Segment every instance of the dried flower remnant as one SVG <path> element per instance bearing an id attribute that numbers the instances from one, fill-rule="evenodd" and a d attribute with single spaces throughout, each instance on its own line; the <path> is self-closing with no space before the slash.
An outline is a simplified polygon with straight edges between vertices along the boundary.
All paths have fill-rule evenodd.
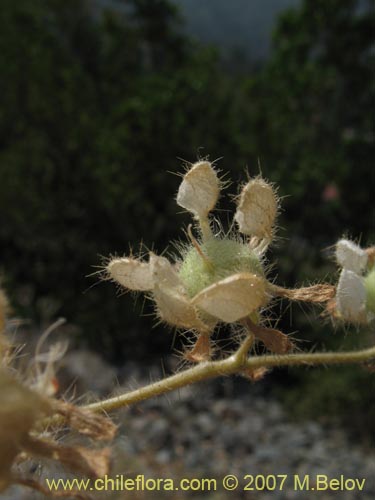
<path id="1" fill-rule="evenodd" d="M 16 457 L 22 450 L 23 443 L 28 436 L 37 419 L 51 413 L 51 408 L 47 401 L 34 394 L 24 387 L 6 372 L 3 370 L 0 371 L 0 392 L 1 396 L 0 415 L 0 447 L 1 451 L 0 466 L 0 492 L 4 490 L 12 481 L 13 475 L 11 469 L 14 461 Z"/>
<path id="2" fill-rule="evenodd" d="M 237 199 L 237 207 L 234 217 L 239 232 L 232 231 L 229 235 L 214 234 L 210 214 L 217 202 L 222 184 L 213 165 L 207 161 L 200 161 L 191 166 L 180 184 L 176 198 L 177 204 L 190 212 L 194 218 L 197 237 L 193 236 L 192 225 L 187 232 L 190 241 L 179 249 L 180 257 L 173 264 L 163 257 L 150 253 L 148 262 L 128 257 L 111 259 L 106 268 L 107 276 L 127 289 L 148 292 L 155 303 L 156 312 L 163 321 L 175 327 L 195 332 L 197 337 L 194 347 L 185 354 L 188 360 L 200 362 L 211 358 L 210 336 L 218 323 L 239 323 L 255 334 L 255 338 L 262 341 L 271 352 L 284 353 L 293 348 L 292 342 L 282 332 L 261 326 L 261 311 L 273 297 L 281 295 L 285 289 L 273 286 L 266 278 L 263 256 L 273 238 L 275 221 L 280 201 L 274 188 L 262 178 L 256 177 L 244 185 Z"/>
<path id="3" fill-rule="evenodd" d="M 92 442 L 105 441 L 112 442 L 117 427 L 106 417 L 99 415 L 52 397 L 56 393 L 50 389 L 55 374 L 54 365 L 61 353 L 59 349 L 52 348 L 42 357 L 40 350 L 44 340 L 62 321 L 58 321 L 43 333 L 38 343 L 33 361 L 37 368 L 35 374 L 30 371 L 23 373 L 15 363 L 14 346 L 10 347 L 5 336 L 5 323 L 8 304 L 5 294 L 0 290 L 0 368 L 0 392 L 1 398 L 0 415 L 0 493 L 13 484 L 26 486 L 52 497 L 68 496 L 65 492 L 48 490 L 38 481 L 31 477 L 25 477 L 20 471 L 18 466 L 27 459 L 55 461 L 66 469 L 91 477 L 101 477 L 109 472 L 110 458 L 110 450 L 108 446 L 93 448 L 79 445 L 68 446 L 57 440 L 54 428 L 46 429 L 46 422 L 63 421 L 66 427 L 91 438 Z M 68 492 L 71 498 L 88 498 L 88 496 L 74 490 Z M 42 370 L 39 365 L 41 359 L 45 359 L 46 369 Z"/>
<path id="4" fill-rule="evenodd" d="M 25 478 L 18 470 L 17 465 L 29 458 L 40 460 L 53 460 L 72 472 L 80 472 L 82 475 L 95 478 L 102 477 L 109 472 L 110 460 L 110 447 L 92 448 L 76 445 L 68 446 L 54 439 L 54 432 L 43 431 L 45 418 L 55 415 L 63 415 L 65 424 L 83 435 L 88 436 L 95 441 L 112 441 L 117 427 L 107 418 L 58 400 L 45 397 L 32 390 L 4 370 L 0 370 L 0 392 L 2 400 L 0 407 L 0 492 L 4 491 L 7 487 L 13 484 L 21 484 L 46 493 L 39 482 L 31 478 Z M 72 490 L 70 494 L 72 498 L 81 498 L 80 492 Z M 48 495 L 55 496 L 52 490 Z M 54 493 L 59 496 L 59 492 Z"/>
<path id="5" fill-rule="evenodd" d="M 110 411 L 148 398 L 150 394 L 159 395 L 202 380 L 221 375 L 239 374 L 253 381 L 260 380 L 273 366 L 293 366 L 311 364 L 362 363 L 374 359 L 375 347 L 349 352 L 293 352 L 295 346 L 290 337 L 281 331 L 266 327 L 263 320 L 265 307 L 275 298 L 321 305 L 332 314 L 336 309 L 336 286 L 326 283 L 319 283 L 299 288 L 289 289 L 270 282 L 267 278 L 264 255 L 273 239 L 275 231 L 275 221 L 279 207 L 279 199 L 273 186 L 260 177 L 249 180 L 242 188 L 237 200 L 234 222 L 239 231 L 231 230 L 228 235 L 222 232 L 215 233 L 211 213 L 215 207 L 223 185 L 214 166 L 209 161 L 200 161 L 192 165 L 183 178 L 176 197 L 177 204 L 193 214 L 194 224 L 187 228 L 188 242 L 177 246 L 179 256 L 172 262 L 151 252 L 148 261 L 131 257 L 116 258 L 110 259 L 105 269 L 105 278 L 110 279 L 129 290 L 146 292 L 147 296 L 154 301 L 158 317 L 169 325 L 196 333 L 196 338 L 192 348 L 185 352 L 185 358 L 198 364 L 188 369 L 145 387 L 98 403 L 91 404 L 87 408 L 94 411 L 105 410 Z M 243 333 L 238 348 L 225 357 L 217 345 L 213 346 L 212 333 L 220 323 L 235 324 L 234 331 Z M 375 272 L 371 271 L 364 276 L 366 292 L 366 307 L 369 311 L 375 308 Z M 360 255 L 351 259 L 348 267 L 363 268 L 366 258 Z M 260 341 L 271 354 L 259 355 L 252 350 L 255 341 Z M 366 249 L 368 270 L 375 262 L 375 249 Z"/>
<path id="6" fill-rule="evenodd" d="M 286 289 L 268 281 L 264 265 L 264 254 L 272 240 L 279 201 L 273 187 L 261 178 L 250 179 L 237 198 L 237 208 L 234 218 L 240 232 L 231 231 L 229 235 L 214 233 L 211 215 L 219 196 L 222 185 L 215 169 L 208 161 L 202 161 L 193 165 L 184 177 L 177 194 L 177 203 L 192 213 L 195 222 L 194 233 L 190 225 L 187 231 L 188 241 L 180 249 L 180 255 L 174 263 L 151 252 L 147 261 L 130 257 L 111 259 L 106 267 L 106 276 L 129 290 L 145 292 L 154 302 L 158 316 L 165 322 L 178 328 L 195 332 L 197 337 L 193 348 L 186 353 L 186 358 L 197 363 L 193 366 L 140 388 L 90 404 L 80 409 L 56 403 L 53 408 L 54 416 L 47 421 L 56 425 L 63 421 L 81 433 L 90 434 L 93 439 L 110 439 L 113 429 L 93 420 L 93 413 L 116 410 L 200 381 L 219 376 L 239 374 L 255 382 L 276 366 L 293 366 L 368 363 L 375 359 L 375 346 L 356 351 L 342 352 L 291 352 L 294 346 L 289 336 L 278 330 L 266 327 L 262 321 L 263 307 L 276 297 L 322 305 L 336 309 L 336 286 L 323 283 L 292 289 Z M 213 329 L 220 323 L 234 323 L 243 335 L 236 350 L 226 356 L 221 352 L 215 359 L 211 358 Z M 360 252 L 349 258 L 346 268 L 363 275 L 366 292 L 366 309 L 374 310 L 373 266 L 375 258 L 374 249 L 366 249 L 367 258 Z M 250 352 L 256 339 L 274 354 L 258 355 L 256 351 Z M 346 262 L 347 246 L 352 251 L 351 245 L 345 244 L 338 249 L 338 259 Z M 81 450 L 77 450 L 73 460 L 79 460 Z M 59 456 L 62 461 L 66 455 L 63 451 Z M 87 454 L 88 464 L 93 455 Z"/>
<path id="7" fill-rule="evenodd" d="M 348 240 L 341 240 L 337 246 L 337 259 L 342 269 L 338 286 L 320 284 L 294 289 L 286 289 L 269 282 L 264 264 L 264 254 L 272 240 L 279 201 L 274 188 L 261 178 L 251 179 L 241 190 L 234 219 L 239 231 L 227 235 L 214 233 L 210 214 L 217 202 L 222 184 L 214 167 L 206 160 L 193 165 L 184 177 L 177 194 L 177 203 L 193 214 L 195 226 L 187 228 L 188 242 L 180 250 L 180 256 L 174 264 L 164 257 L 150 253 L 148 261 L 128 257 L 111 259 L 106 267 L 107 276 L 127 289 L 146 292 L 154 301 L 158 316 L 169 325 L 195 332 L 197 338 L 194 347 L 186 353 L 186 358 L 199 364 L 141 388 L 81 407 L 56 399 L 53 384 L 55 362 L 63 354 L 61 349 L 51 349 L 45 354 L 40 349 L 48 331 L 40 339 L 35 357 L 36 376 L 24 377 L 14 369 L 4 333 L 7 300 L 0 290 L 0 392 L 2 399 L 0 409 L 0 492 L 13 484 L 22 484 L 49 496 L 68 496 L 62 491 L 50 492 L 36 480 L 21 476 L 16 466 L 28 457 L 51 460 L 91 478 L 108 474 L 110 450 L 107 446 L 96 448 L 97 442 L 112 441 L 117 427 L 102 413 L 127 406 L 199 381 L 219 376 L 239 374 L 255 382 L 276 366 L 296 366 L 337 364 L 368 363 L 375 359 L 375 347 L 349 352 L 291 352 L 294 346 L 289 336 L 278 330 L 265 327 L 262 320 L 263 308 L 275 297 L 327 305 L 342 319 L 358 322 L 371 321 L 375 316 L 375 247 L 364 250 Z M 212 360 L 211 334 L 219 323 L 235 324 L 245 332 L 239 346 L 232 354 Z M 55 439 L 55 431 L 63 425 L 93 440 L 95 447 L 67 446 Z M 261 341 L 272 354 L 259 355 L 251 350 L 255 340 Z M 69 491 L 69 497 L 87 498 L 83 493 Z"/>

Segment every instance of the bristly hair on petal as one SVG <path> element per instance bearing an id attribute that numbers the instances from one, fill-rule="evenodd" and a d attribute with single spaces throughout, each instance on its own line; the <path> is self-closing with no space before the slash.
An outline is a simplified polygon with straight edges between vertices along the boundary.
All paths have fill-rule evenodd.
<path id="1" fill-rule="evenodd" d="M 256 177 L 244 185 L 238 197 L 237 208 L 234 218 L 238 225 L 240 231 L 244 234 L 266 240 L 271 241 L 273 236 L 275 222 L 279 207 L 279 199 L 273 186 L 260 177 Z"/>
<path id="2" fill-rule="evenodd" d="M 176 199 L 178 205 L 193 213 L 196 217 L 205 218 L 208 214 L 215 206 L 218 200 L 221 188 L 220 181 L 216 171 L 209 161 L 197 161 L 188 171 L 185 175 L 179 187 Z"/>
<path id="3" fill-rule="evenodd" d="M 150 291 L 153 287 L 153 280 L 150 263 L 146 262 L 142 262 L 136 259 L 124 257 L 122 258 L 116 258 L 111 260 L 108 264 L 106 268 L 109 277 L 127 289 L 135 291 Z"/>

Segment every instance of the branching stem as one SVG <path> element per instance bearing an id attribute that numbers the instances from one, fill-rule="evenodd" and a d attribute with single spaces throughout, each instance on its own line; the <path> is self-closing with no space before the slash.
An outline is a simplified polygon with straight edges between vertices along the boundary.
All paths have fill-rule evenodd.
<path id="1" fill-rule="evenodd" d="M 235 374 L 244 369 L 254 369 L 262 367 L 309 365 L 351 364 L 362 363 L 375 359 L 375 346 L 364 350 L 345 352 L 323 352 L 277 355 L 255 356 L 247 357 L 246 354 L 252 343 L 252 338 L 249 334 L 234 355 L 222 360 L 204 362 L 186 370 L 146 386 L 127 393 L 85 406 L 85 409 L 96 412 L 103 411 L 108 412 L 138 403 L 145 400 L 197 382 L 219 376 Z"/>

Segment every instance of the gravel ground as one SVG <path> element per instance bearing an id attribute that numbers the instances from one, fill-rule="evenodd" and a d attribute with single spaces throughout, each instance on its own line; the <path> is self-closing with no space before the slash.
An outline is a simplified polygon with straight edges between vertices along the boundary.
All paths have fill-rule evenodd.
<path id="1" fill-rule="evenodd" d="M 242 380 L 234 378 L 224 380 L 227 389 L 223 391 L 223 381 L 215 381 L 184 389 L 169 396 L 148 401 L 120 414 L 122 436 L 118 443 L 118 450 L 130 459 L 126 470 L 118 468 L 118 473 L 131 477 L 141 474 L 151 477 L 217 478 L 217 493 L 196 494 L 193 498 L 235 499 L 240 498 L 272 500 L 281 499 L 335 498 L 346 500 L 375 498 L 375 453 L 357 446 L 350 442 L 344 430 L 323 425 L 313 421 L 293 423 L 278 402 L 260 395 L 258 387 L 249 385 L 247 390 L 236 394 L 235 385 L 239 382 L 244 388 Z M 356 489 L 348 491 L 337 490 L 317 491 L 299 491 L 294 482 L 297 475 L 302 482 L 306 474 L 310 478 L 310 487 L 316 488 L 316 475 L 325 475 L 330 479 L 366 479 L 362 492 Z M 246 475 L 279 475 L 287 475 L 282 491 L 278 491 L 279 479 L 275 491 L 242 491 L 251 478 Z M 236 491 L 225 491 L 222 484 L 223 478 L 229 474 L 235 475 L 240 482 Z M 348 481 L 346 485 L 350 488 L 354 482 Z M 186 498 L 180 494 L 172 498 Z M 132 465 L 131 456 L 137 461 Z M 270 489 L 274 486 L 270 477 Z M 263 486 L 261 477 L 259 487 Z"/>
<path id="2" fill-rule="evenodd" d="M 208 478 L 216 480 L 203 491 L 161 491 L 110 493 L 99 493 L 97 498 L 141 500 L 146 499 L 167 499 L 179 500 L 185 498 L 223 500 L 250 499 L 270 500 L 289 499 L 316 499 L 369 500 L 375 498 L 375 450 L 355 445 L 344 430 L 313 421 L 293 422 L 275 399 L 265 395 L 261 384 L 253 385 L 240 378 L 228 378 L 198 384 L 117 412 L 115 418 L 119 425 L 119 434 L 116 440 L 113 477 L 135 478 L 139 473 L 147 479 L 172 478 L 177 486 L 182 478 Z M 82 392 L 92 391 L 101 397 L 110 391 L 116 372 L 91 353 L 87 361 L 74 353 L 74 361 L 66 373 L 67 380 L 77 377 Z M 146 377 L 136 364 L 128 366 L 118 377 L 123 383 L 119 390 L 135 388 L 161 376 L 159 369 L 149 370 Z M 352 487 L 353 480 L 366 480 L 362 492 L 356 485 L 354 490 L 343 489 L 316 491 L 318 474 L 346 482 L 346 487 Z M 39 494 L 15 487 L 0 495 L 0 500 L 28 500 L 45 498 Z M 238 487 L 232 491 L 225 491 L 223 480 L 230 473 L 238 478 Z M 311 491 L 300 490 L 295 482 L 296 475 L 302 483 L 308 475 Z M 60 471 L 45 468 L 41 477 L 63 477 Z M 262 489 L 262 477 L 251 483 L 251 477 L 268 476 L 268 489 Z M 87 365 L 90 360 L 90 370 L 83 370 L 81 374 L 74 373 L 74 369 Z M 276 479 L 275 490 L 273 482 L 276 475 L 287 475 L 281 490 L 281 477 Z M 255 489 L 244 491 L 246 485 Z"/>

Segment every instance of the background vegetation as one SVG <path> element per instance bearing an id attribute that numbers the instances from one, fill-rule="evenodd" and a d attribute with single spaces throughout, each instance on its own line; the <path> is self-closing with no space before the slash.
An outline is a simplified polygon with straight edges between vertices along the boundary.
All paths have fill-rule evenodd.
<path id="1" fill-rule="evenodd" d="M 173 336 L 153 326 L 152 317 L 139 318 L 139 311 L 150 312 L 139 300 L 135 308 L 130 297 L 114 298 L 113 284 L 97 284 L 97 277 L 87 278 L 108 254 L 127 254 L 131 245 L 136 253 L 142 240 L 145 247 L 162 252 L 170 240 L 180 238 L 182 225 L 188 222 L 184 215 L 176 215 L 174 196 L 180 179 L 166 172 L 181 172 L 180 158 L 191 161 L 201 156 L 223 157 L 218 165 L 236 182 L 244 177 L 245 166 L 253 174 L 260 172 L 280 186 L 280 194 L 284 196 L 278 243 L 270 259 L 276 262 L 278 281 L 287 285 L 325 278 L 335 279 L 334 269 L 325 250 L 346 232 L 366 245 L 374 242 L 374 211 L 371 199 L 374 183 L 373 111 L 375 102 L 374 75 L 374 12 L 369 0 L 307 0 L 278 17 L 269 58 L 261 65 L 221 59 L 219 50 L 188 39 L 177 8 L 167 0 L 135 0 L 95 3 L 82 0 L 3 0 L 0 18 L 0 263 L 6 286 L 18 313 L 44 323 L 61 314 L 79 328 L 78 340 L 98 350 L 114 362 L 160 355 L 170 350 Z M 349 405 L 347 394 L 357 399 L 350 412 L 366 407 L 375 416 L 369 385 L 374 388 L 373 377 L 368 383 L 358 382 L 358 371 L 345 372 L 343 387 L 338 372 L 314 374 L 314 383 L 327 389 L 297 392 L 298 406 L 302 414 L 308 410 L 336 413 Z M 293 309 L 293 329 L 298 328 L 297 337 L 311 341 L 309 345 L 332 347 L 343 344 L 343 335 L 334 335 L 331 325 L 319 326 L 314 313 Z M 279 379 L 298 388 L 305 375 L 279 375 Z M 346 336 L 347 345 L 365 342 L 356 333 Z M 291 329 L 287 312 L 280 323 L 285 332 Z M 314 403 L 306 404 L 300 396 L 302 392 Z M 234 208 L 223 200 L 222 209 Z"/>

